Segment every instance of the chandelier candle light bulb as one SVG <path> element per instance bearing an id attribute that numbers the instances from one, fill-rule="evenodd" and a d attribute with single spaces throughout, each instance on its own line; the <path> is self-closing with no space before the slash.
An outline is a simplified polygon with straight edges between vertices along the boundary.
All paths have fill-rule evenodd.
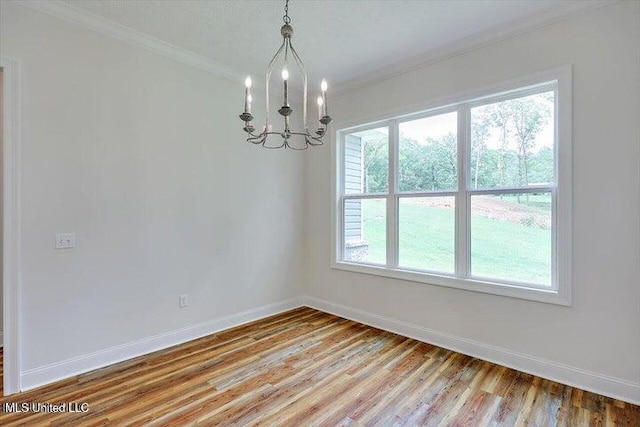
<path id="1" fill-rule="evenodd" d="M 323 109 L 322 116 L 325 117 L 327 116 L 327 110 L 326 93 L 328 86 L 328 85 L 325 79 L 324 78 L 321 82 L 322 100 Z"/>
<path id="2" fill-rule="evenodd" d="M 289 0 L 285 0 L 285 7 L 284 23 L 280 30 L 283 39 L 282 44 L 267 67 L 265 90 L 265 122 L 259 133 L 252 123 L 251 104 L 252 99 L 250 89 L 252 84 L 250 76 L 245 81 L 245 106 L 243 114 L 239 116 L 245 125 L 243 129 L 248 134 L 247 141 L 268 148 L 289 148 L 301 150 L 313 146 L 323 145 L 322 138 L 326 135 L 328 126 L 332 119 L 327 113 L 327 100 L 326 96 L 327 82 L 323 79 L 321 85 L 322 94 L 317 98 L 318 108 L 318 120 L 320 125 L 314 133 L 310 132 L 307 122 L 307 93 L 307 75 L 304 64 L 292 44 L 292 37 L 294 32 L 288 12 Z M 273 129 L 270 123 L 269 106 L 269 83 L 272 72 L 277 65 L 285 62 L 281 73 L 284 91 L 283 95 L 284 105 L 277 111 L 283 118 L 283 130 Z M 290 73 L 287 67 L 294 63 L 293 72 L 297 72 L 301 75 L 302 87 L 302 121 L 303 127 L 299 129 L 290 129 L 290 116 L 293 112 L 289 102 L 289 83 Z M 267 143 L 269 136 L 282 138 L 282 142 L 276 145 Z M 298 91 L 292 93 L 297 96 Z M 294 84 L 299 80 L 295 79 Z"/>

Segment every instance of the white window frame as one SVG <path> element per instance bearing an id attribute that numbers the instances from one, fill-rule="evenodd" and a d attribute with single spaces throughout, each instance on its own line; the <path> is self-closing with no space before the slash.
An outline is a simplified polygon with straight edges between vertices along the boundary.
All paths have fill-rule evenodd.
<path id="1" fill-rule="evenodd" d="M 335 125 L 335 139 L 332 145 L 332 243 L 331 268 L 454 288 L 567 306 L 571 306 L 572 237 L 572 67 L 568 65 L 481 89 L 467 92 L 421 105 L 383 113 L 378 116 Z M 549 185 L 490 189 L 471 189 L 467 171 L 470 167 L 469 149 L 470 139 L 468 121 L 471 108 L 481 105 L 551 90 L 555 90 L 555 183 Z M 552 200 L 552 286 L 545 286 L 469 276 L 470 248 L 468 241 L 471 217 L 468 213 L 471 195 L 509 193 L 550 192 Z M 458 111 L 458 189 L 450 191 L 399 192 L 397 184 L 398 127 L 400 123 L 454 111 Z M 398 267 L 398 218 L 399 198 L 409 196 L 454 196 L 456 200 L 456 258 L 454 275 Z M 387 194 L 343 194 L 344 135 L 385 126 L 389 126 L 389 184 Z M 343 208 L 345 200 L 375 198 L 387 198 L 387 257 L 385 265 L 343 261 Z"/>

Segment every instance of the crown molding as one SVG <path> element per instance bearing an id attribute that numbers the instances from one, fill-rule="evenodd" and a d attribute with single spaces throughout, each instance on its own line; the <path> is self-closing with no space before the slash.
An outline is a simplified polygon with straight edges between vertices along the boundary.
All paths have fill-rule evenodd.
<path id="1" fill-rule="evenodd" d="M 194 67 L 234 81 L 244 81 L 243 73 L 230 66 L 223 64 L 191 51 L 171 44 L 105 18 L 59 0 L 40 1 L 36 0 L 22 0 L 15 3 L 50 15 L 62 20 L 81 26 L 99 33 L 145 49 Z"/>
<path id="2" fill-rule="evenodd" d="M 574 16 L 601 8 L 618 2 L 621 0 L 595 0 L 579 2 L 564 2 L 559 7 L 544 11 L 528 17 L 514 20 L 502 25 L 472 35 L 404 60 L 359 75 L 353 78 L 334 84 L 334 92 L 341 94 L 389 79 L 399 75 L 430 66 L 443 61 L 504 41 L 511 39 L 528 32 L 566 20 Z"/>

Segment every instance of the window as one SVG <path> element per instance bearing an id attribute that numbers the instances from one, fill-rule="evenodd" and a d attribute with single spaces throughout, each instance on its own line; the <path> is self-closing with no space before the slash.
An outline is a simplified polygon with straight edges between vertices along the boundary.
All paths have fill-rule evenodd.
<path id="1" fill-rule="evenodd" d="M 566 68 L 508 84 L 502 88 L 416 113 L 338 131 L 337 171 L 335 267 L 349 270 L 565 305 L 570 303 L 570 275 L 571 227 L 570 223 L 571 141 L 570 69 Z"/>

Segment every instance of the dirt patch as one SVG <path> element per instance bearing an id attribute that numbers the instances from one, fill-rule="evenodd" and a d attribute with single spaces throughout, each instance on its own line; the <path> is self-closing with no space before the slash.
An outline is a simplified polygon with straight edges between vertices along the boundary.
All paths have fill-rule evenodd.
<path id="1" fill-rule="evenodd" d="M 551 216 L 548 210 L 523 203 L 519 203 L 511 197 L 507 200 L 501 199 L 500 196 L 474 196 L 472 200 L 472 206 L 474 215 L 479 215 L 483 217 L 529 226 L 534 226 L 540 228 L 547 229 L 551 229 Z M 428 197 L 430 198 L 407 198 L 405 203 L 449 209 L 455 208 L 452 198 Z M 525 201 L 525 196 L 522 196 L 522 200 Z"/>

